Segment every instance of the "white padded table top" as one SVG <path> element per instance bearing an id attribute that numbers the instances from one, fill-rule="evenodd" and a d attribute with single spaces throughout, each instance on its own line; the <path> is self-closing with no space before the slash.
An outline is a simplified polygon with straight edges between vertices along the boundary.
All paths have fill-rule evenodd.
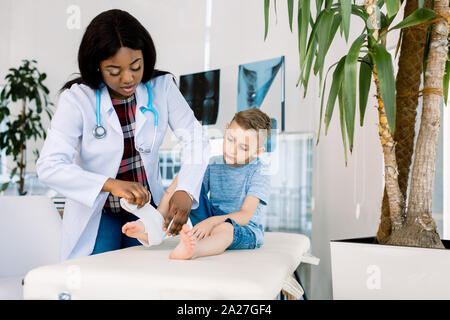
<path id="1" fill-rule="evenodd" d="M 166 240 L 161 245 L 148 248 L 141 246 L 133 247 L 66 261 L 58 264 L 39 267 L 28 272 L 24 281 L 24 299 L 57 299 L 62 292 L 70 294 L 71 299 L 240 299 L 274 299 L 280 291 L 286 278 L 293 274 L 310 246 L 310 239 L 303 235 L 286 233 L 266 232 L 263 247 L 252 250 L 227 250 L 222 255 L 203 257 L 192 260 L 168 260 L 169 254 L 179 241 L 178 237 Z"/>

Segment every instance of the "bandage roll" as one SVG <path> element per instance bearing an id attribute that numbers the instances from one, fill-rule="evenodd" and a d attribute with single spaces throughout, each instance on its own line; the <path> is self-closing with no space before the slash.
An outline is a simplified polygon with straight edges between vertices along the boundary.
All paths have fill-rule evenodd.
<path id="1" fill-rule="evenodd" d="M 152 246 L 160 244 L 164 239 L 168 238 L 167 231 L 163 231 L 164 219 L 161 213 L 156 209 L 149 203 L 145 204 L 142 208 L 138 209 L 136 204 L 127 203 L 129 202 L 124 198 L 120 198 L 120 204 L 123 209 L 133 214 L 139 218 L 143 223 L 145 227 L 145 231 L 148 235 L 148 244 L 141 241 L 144 245 L 148 246 Z M 190 228 L 192 228 L 192 224 L 189 218 L 187 222 Z M 167 229 L 169 231 L 173 222 L 173 218 Z"/>

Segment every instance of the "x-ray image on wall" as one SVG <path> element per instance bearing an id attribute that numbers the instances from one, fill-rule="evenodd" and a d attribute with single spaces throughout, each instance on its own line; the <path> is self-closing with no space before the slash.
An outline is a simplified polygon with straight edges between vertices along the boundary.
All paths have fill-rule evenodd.
<path id="1" fill-rule="evenodd" d="M 197 120 L 201 121 L 203 125 L 211 125 L 216 124 L 218 115 L 219 101 L 220 70 L 212 70 L 210 71 L 189 74 L 180 76 L 180 90 L 193 111 Z"/>
<path id="2" fill-rule="evenodd" d="M 272 119 L 272 133 L 266 143 L 265 149 L 271 154 L 276 148 L 276 132 L 284 132 L 284 73 L 284 56 L 278 58 L 236 65 L 221 66 L 220 69 L 203 72 L 181 75 L 179 85 L 180 90 L 193 111 L 196 117 L 207 129 L 210 137 L 222 138 L 226 124 L 230 123 L 235 113 L 249 108 L 258 107 Z"/>
<path id="3" fill-rule="evenodd" d="M 272 133 L 266 143 L 266 150 L 271 153 L 275 148 L 277 126 L 281 123 L 281 131 L 284 131 L 284 114 L 285 110 L 284 99 L 285 94 L 284 83 L 284 57 L 277 58 L 239 65 L 237 108 L 238 112 L 244 110 L 252 108 L 259 108 L 271 117 L 272 123 Z M 281 88 L 275 88 L 274 81 L 279 73 Z"/>
<path id="4" fill-rule="evenodd" d="M 267 60 L 244 64 L 239 65 L 238 92 L 238 111 L 240 111 L 255 107 L 261 107 L 262 103 L 270 88 L 277 74 L 284 62 L 284 57 Z"/>

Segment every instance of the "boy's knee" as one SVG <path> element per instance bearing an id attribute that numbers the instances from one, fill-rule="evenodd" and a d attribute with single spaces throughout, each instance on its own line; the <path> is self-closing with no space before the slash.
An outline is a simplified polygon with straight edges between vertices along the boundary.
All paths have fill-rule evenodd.
<path id="1" fill-rule="evenodd" d="M 233 232 L 233 226 L 231 223 L 225 222 L 223 222 L 214 227 L 214 228 L 212 231 L 212 233 L 226 232 L 231 233 Z"/>
<path id="2" fill-rule="evenodd" d="M 212 230 L 211 234 L 220 234 L 226 238 L 226 244 L 225 248 L 229 246 L 232 242 L 234 237 L 234 228 L 232 224 L 228 222 L 223 222 L 219 224 Z"/>

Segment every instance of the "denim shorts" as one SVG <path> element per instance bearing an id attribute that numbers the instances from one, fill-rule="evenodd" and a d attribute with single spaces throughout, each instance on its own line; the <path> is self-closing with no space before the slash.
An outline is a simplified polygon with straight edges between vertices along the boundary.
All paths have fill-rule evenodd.
<path id="1" fill-rule="evenodd" d="M 253 249 L 258 248 L 262 245 L 256 245 L 256 237 L 252 230 L 247 226 L 242 226 L 238 224 L 232 219 L 229 218 L 224 221 L 233 224 L 233 241 L 227 249 L 233 250 L 234 249 Z M 227 214 L 227 213 L 215 207 L 211 204 L 209 199 L 205 188 L 202 183 L 201 192 L 199 198 L 199 205 L 197 209 L 191 210 L 190 216 L 189 216 L 194 226 L 201 221 L 213 216 L 223 215 Z"/>
<path id="2" fill-rule="evenodd" d="M 256 239 L 255 235 L 251 229 L 247 226 L 241 226 L 232 219 L 228 218 L 224 221 L 233 224 L 233 240 L 231 244 L 227 249 L 228 250 L 251 249 L 259 248 L 261 246 L 256 244 Z"/>

